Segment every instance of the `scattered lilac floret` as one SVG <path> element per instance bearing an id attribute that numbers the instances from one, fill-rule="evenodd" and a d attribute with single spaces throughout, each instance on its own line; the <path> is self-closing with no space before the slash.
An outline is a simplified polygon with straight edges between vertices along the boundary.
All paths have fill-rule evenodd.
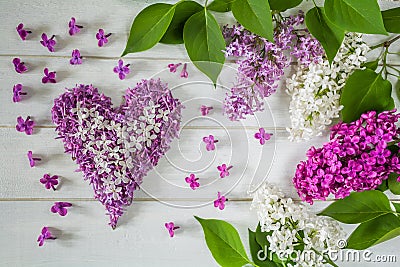
<path id="1" fill-rule="evenodd" d="M 51 72 L 49 72 L 48 68 L 45 68 L 44 71 L 44 75 L 45 75 L 42 79 L 42 83 L 56 83 L 56 73 L 55 71 Z"/>
<path id="2" fill-rule="evenodd" d="M 229 200 L 224 196 L 220 194 L 222 193 L 220 192 L 218 192 L 218 197 L 214 202 L 214 207 L 219 208 L 221 210 L 223 210 L 225 207 L 225 202 Z"/>
<path id="3" fill-rule="evenodd" d="M 176 225 L 172 222 L 167 222 L 169 223 L 165 223 L 165 226 L 169 233 L 170 237 L 174 237 L 175 231 L 176 230 L 180 228 L 179 226 L 174 226 Z"/>
<path id="4" fill-rule="evenodd" d="M 108 36 L 109 38 L 112 34 L 113 33 L 104 34 L 104 30 L 99 28 L 98 33 L 96 33 L 96 38 L 98 41 L 98 46 L 100 47 L 104 46 L 104 44 L 108 43 Z"/>
<path id="5" fill-rule="evenodd" d="M 24 29 L 24 25 L 25 24 L 21 23 L 16 27 L 17 33 L 18 33 L 20 37 L 23 41 L 26 40 L 26 39 L 30 33 L 32 33 L 31 31 Z"/>
<path id="6" fill-rule="evenodd" d="M 14 58 L 12 62 L 14 65 L 15 71 L 20 74 L 27 71 L 28 69 L 25 65 L 25 63 L 23 62 L 21 62 L 20 58 Z"/>
<path id="7" fill-rule="evenodd" d="M 76 24 L 76 20 L 73 16 L 69 22 L 68 27 L 69 25 L 69 34 L 72 36 L 80 32 L 80 29 L 84 28 L 82 27 L 84 26 L 78 25 Z"/>
<path id="8" fill-rule="evenodd" d="M 55 186 L 58 185 L 59 181 L 58 180 L 59 177 L 56 175 L 51 176 L 48 174 L 44 174 L 44 175 L 40 180 L 40 182 L 44 185 L 46 189 L 50 189 L 50 188 L 54 190 L 54 191 L 56 190 Z"/>
<path id="9" fill-rule="evenodd" d="M 54 40 L 55 36 L 56 35 L 52 35 L 52 36 L 49 40 L 46 33 L 42 33 L 41 38 L 43 39 L 39 42 L 43 45 L 41 46 L 47 47 L 47 48 L 50 52 L 54 52 L 55 51 L 54 46 L 56 45 L 56 41 Z"/>
<path id="10" fill-rule="evenodd" d="M 226 167 L 228 166 L 225 164 L 220 165 L 222 166 L 217 166 L 217 168 L 220 172 L 220 178 L 222 178 L 226 177 L 230 175 L 229 171 L 232 167 L 233 169 L 233 166 Z"/>
<path id="11" fill-rule="evenodd" d="M 260 128 L 259 131 L 260 132 L 258 132 L 253 136 L 257 139 L 259 139 L 260 144 L 263 145 L 267 142 L 266 141 L 270 140 L 271 136 L 273 135 L 269 133 L 266 133 L 264 128 Z"/>
<path id="12" fill-rule="evenodd" d="M 52 234 L 48 228 L 49 227 L 43 227 L 41 231 L 41 233 L 38 238 L 37 241 L 38 243 L 39 241 L 39 246 L 43 246 L 43 245 L 46 239 L 47 240 L 51 239 L 53 240 L 57 238 L 53 236 L 52 235 Z"/>
<path id="13" fill-rule="evenodd" d="M 21 84 L 17 84 L 13 86 L 13 101 L 14 103 L 22 101 L 21 100 L 21 95 L 27 95 L 27 93 L 22 91 L 23 89 L 23 85 Z"/>
<path id="14" fill-rule="evenodd" d="M 30 167 L 34 167 L 36 165 L 36 161 L 41 161 L 41 158 L 35 157 L 33 157 L 33 153 L 32 151 L 28 151 L 27 155 L 30 165 Z"/>
<path id="15" fill-rule="evenodd" d="M 168 65 L 169 70 L 171 73 L 175 73 L 176 72 L 178 67 L 182 65 L 182 63 L 180 63 L 174 64 L 172 63 Z"/>
<path id="16" fill-rule="evenodd" d="M 121 80 L 125 79 L 126 75 L 130 73 L 130 67 L 129 69 L 130 64 L 128 64 L 124 65 L 123 61 L 121 58 L 118 62 L 118 65 L 114 67 L 113 71 L 118 74 L 120 80 Z"/>
<path id="17" fill-rule="evenodd" d="M 68 211 L 67 208 L 72 206 L 72 204 L 68 202 L 55 202 L 51 209 L 50 209 L 52 213 L 57 213 L 61 216 L 66 216 Z"/>
<path id="18" fill-rule="evenodd" d="M 70 60 L 70 64 L 73 65 L 77 65 L 82 64 L 82 57 L 79 50 L 78 49 L 74 49 L 71 54 L 72 58 Z"/>
<path id="19" fill-rule="evenodd" d="M 198 182 L 199 178 L 196 178 L 194 174 L 190 174 L 188 178 L 187 176 L 185 179 L 186 183 L 188 183 L 189 184 L 191 189 L 194 190 L 200 186 L 200 183 Z"/>
<path id="20" fill-rule="evenodd" d="M 185 63 L 181 72 L 180 77 L 183 78 L 188 78 L 187 65 L 187 63 Z"/>
<path id="21" fill-rule="evenodd" d="M 200 111 L 203 117 L 204 116 L 205 116 L 209 114 L 210 110 L 214 109 L 212 108 L 214 107 L 210 107 L 203 105 L 200 107 Z"/>
<path id="22" fill-rule="evenodd" d="M 24 120 L 20 115 L 17 119 L 17 120 L 16 130 L 19 132 L 24 132 L 28 135 L 32 135 L 33 133 L 33 129 L 35 124 L 33 120 L 32 121 L 30 116 L 29 116 Z"/>
<path id="23" fill-rule="evenodd" d="M 218 141 L 217 139 L 216 141 L 213 135 L 209 135 L 208 137 L 203 137 L 203 142 L 206 143 L 206 149 L 207 151 L 211 151 L 215 150 L 215 143 L 219 142 Z"/>

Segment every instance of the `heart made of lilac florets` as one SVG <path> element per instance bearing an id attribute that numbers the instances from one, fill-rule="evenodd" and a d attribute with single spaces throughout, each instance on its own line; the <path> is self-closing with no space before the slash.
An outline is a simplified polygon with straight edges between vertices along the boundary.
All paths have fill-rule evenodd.
<path id="1" fill-rule="evenodd" d="M 143 80 L 132 89 L 127 89 L 122 106 L 114 108 L 110 98 L 101 93 L 91 85 L 82 85 L 69 89 L 55 100 L 52 110 L 52 118 L 57 127 L 58 138 L 63 140 L 66 153 L 70 153 L 83 173 L 84 179 L 89 181 L 93 188 L 95 197 L 104 205 L 110 218 L 110 225 L 115 228 L 119 218 L 123 213 L 125 208 L 131 204 L 134 196 L 134 191 L 139 188 L 143 178 L 158 162 L 161 157 L 167 152 L 173 139 L 178 136 L 180 124 L 182 106 L 178 99 L 174 99 L 167 85 L 158 80 Z"/>

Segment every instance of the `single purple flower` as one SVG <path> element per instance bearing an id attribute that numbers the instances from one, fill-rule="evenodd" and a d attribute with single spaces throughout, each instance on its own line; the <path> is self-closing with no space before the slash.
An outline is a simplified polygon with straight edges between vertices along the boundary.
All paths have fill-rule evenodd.
<path id="1" fill-rule="evenodd" d="M 219 142 L 217 141 L 219 140 L 215 140 L 213 135 L 209 135 L 208 137 L 203 137 L 203 142 L 207 143 L 206 144 L 206 150 L 209 151 L 215 150 L 215 143 Z"/>
<path id="2" fill-rule="evenodd" d="M 203 104 L 200 108 L 200 109 L 202 116 L 205 116 L 209 114 L 209 111 L 213 109 L 213 107 L 208 107 L 204 105 Z"/>
<path id="3" fill-rule="evenodd" d="M 196 182 L 200 179 L 198 178 L 196 178 L 194 174 L 190 174 L 188 178 L 187 176 L 185 179 L 186 183 L 188 183 L 190 186 L 192 190 L 194 190 L 200 186 L 199 182 Z"/>
<path id="4" fill-rule="evenodd" d="M 35 157 L 33 157 L 33 153 L 32 151 L 28 151 L 28 153 L 27 154 L 30 165 L 30 167 L 34 167 L 36 164 L 35 160 L 36 161 L 41 161 L 41 158 Z"/>
<path id="5" fill-rule="evenodd" d="M 27 67 L 26 67 L 24 62 L 21 62 L 20 58 L 14 58 L 12 62 L 14 64 L 15 70 L 16 72 L 21 74 L 22 73 L 27 71 L 28 70 Z"/>
<path id="6" fill-rule="evenodd" d="M 77 65 L 82 64 L 82 57 L 79 50 L 78 49 L 74 49 L 72 52 L 72 58 L 70 60 L 70 64 L 73 65 Z"/>
<path id="7" fill-rule="evenodd" d="M 222 178 L 226 177 L 230 175 L 229 170 L 234 166 L 231 166 L 227 167 L 226 164 L 222 164 L 221 166 L 217 166 L 217 168 L 220 172 L 220 177 Z"/>
<path id="8" fill-rule="evenodd" d="M 266 133 L 264 128 L 260 128 L 258 133 L 257 133 L 253 136 L 257 139 L 259 139 L 260 144 L 263 145 L 271 138 L 272 134 Z"/>
<path id="9" fill-rule="evenodd" d="M 49 82 L 52 83 L 56 83 L 56 74 L 55 70 L 54 72 L 49 72 L 48 68 L 45 68 L 44 71 L 44 75 L 45 75 L 42 79 L 42 83 L 44 83 L 44 84 Z"/>
<path id="10" fill-rule="evenodd" d="M 16 27 L 16 29 L 19 35 L 22 40 L 26 40 L 26 38 L 31 32 L 32 34 L 32 32 L 23 28 L 25 24 L 21 23 Z"/>
<path id="11" fill-rule="evenodd" d="M 221 192 L 218 192 L 218 197 L 214 202 L 214 207 L 218 207 L 221 211 L 222 210 L 225 208 L 225 202 L 229 200 L 224 196 L 221 195 Z"/>
<path id="12" fill-rule="evenodd" d="M 69 24 L 69 34 L 72 36 L 80 32 L 80 29 L 84 27 L 76 24 L 76 20 L 73 16 L 70 20 L 68 26 Z"/>
<path id="13" fill-rule="evenodd" d="M 17 121 L 16 130 L 20 132 L 24 132 L 28 135 L 32 135 L 33 131 L 34 124 L 35 124 L 33 120 L 32 121 L 29 115 L 26 119 L 25 121 L 20 115 L 17 119 Z"/>
<path id="14" fill-rule="evenodd" d="M 165 227 L 166 227 L 169 233 L 170 237 L 174 237 L 174 231 L 180 228 L 179 226 L 175 226 L 173 222 L 168 222 L 170 223 L 165 223 Z"/>
<path id="15" fill-rule="evenodd" d="M 13 101 L 14 103 L 22 101 L 21 100 L 21 95 L 27 95 L 27 93 L 26 92 L 22 92 L 23 87 L 22 84 L 17 84 L 13 86 Z"/>
<path id="16" fill-rule="evenodd" d="M 109 34 L 104 35 L 104 30 L 99 28 L 98 33 L 96 33 L 96 38 L 98 41 L 98 46 L 100 47 L 104 46 L 104 44 L 108 43 L 108 37 L 112 35 L 112 33 L 107 33 Z"/>
<path id="17" fill-rule="evenodd" d="M 182 63 L 180 63 L 174 64 L 172 63 L 168 65 L 169 71 L 170 69 L 170 72 L 174 73 L 176 72 L 178 67 L 182 65 Z"/>
<path id="18" fill-rule="evenodd" d="M 72 206 L 72 204 L 68 202 L 55 202 L 51 209 L 50 209 L 52 213 L 57 213 L 61 216 L 63 216 L 67 215 L 67 208 Z"/>
<path id="19" fill-rule="evenodd" d="M 56 41 L 54 40 L 55 36 L 56 35 L 52 35 L 52 36 L 49 40 L 47 34 L 43 33 L 42 32 L 41 38 L 43 39 L 39 42 L 43 45 L 41 46 L 47 47 L 50 52 L 54 52 L 55 51 L 54 46 L 56 45 Z"/>
<path id="20" fill-rule="evenodd" d="M 51 239 L 53 240 L 57 238 L 53 236 L 52 235 L 52 234 L 48 228 L 49 227 L 43 227 L 41 231 L 41 233 L 38 238 L 37 241 L 38 243 L 39 241 L 39 246 L 43 246 L 43 245 L 45 241 L 46 240 Z"/>
<path id="21" fill-rule="evenodd" d="M 188 78 L 187 65 L 187 63 L 185 63 L 181 72 L 180 77 L 183 78 Z"/>
<path id="22" fill-rule="evenodd" d="M 128 64 L 124 65 L 123 61 L 121 58 L 118 62 L 118 66 L 114 67 L 113 71 L 119 75 L 120 80 L 121 80 L 125 79 L 126 75 L 130 73 L 130 69 L 129 68 L 130 64 Z"/>
<path id="23" fill-rule="evenodd" d="M 41 183 L 44 184 L 46 189 L 48 189 L 53 188 L 51 189 L 56 190 L 55 186 L 59 184 L 58 179 L 59 177 L 57 175 L 51 176 L 48 174 L 44 174 L 44 175 L 40 180 Z"/>

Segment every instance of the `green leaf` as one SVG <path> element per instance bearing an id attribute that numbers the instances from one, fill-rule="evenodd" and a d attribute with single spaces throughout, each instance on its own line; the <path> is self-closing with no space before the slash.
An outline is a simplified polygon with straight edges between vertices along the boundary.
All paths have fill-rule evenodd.
<path id="1" fill-rule="evenodd" d="M 249 243 L 251 255 L 254 263 L 258 265 L 260 267 L 277 267 L 279 266 L 268 258 L 268 249 L 266 252 L 266 247 L 263 247 L 257 242 L 256 237 L 256 233 L 251 231 L 252 230 L 248 229 L 249 233 Z M 264 251 L 262 252 L 259 251 Z"/>
<path id="2" fill-rule="evenodd" d="M 379 6 L 376 0 L 326 0 L 324 5 L 327 17 L 335 24 L 343 29 L 351 32 L 355 32 L 375 34 L 383 34 L 387 35 L 387 33 L 384 26 L 382 17 Z"/>
<path id="3" fill-rule="evenodd" d="M 306 24 L 311 33 L 322 45 L 325 51 L 328 58 L 329 62 L 332 62 L 336 55 L 342 43 L 345 34 L 344 30 L 331 23 L 325 14 L 324 8 L 315 7 L 307 12 L 306 17 Z"/>
<path id="4" fill-rule="evenodd" d="M 394 206 L 397 213 L 400 213 L 400 203 L 392 202 L 393 206 Z"/>
<path id="5" fill-rule="evenodd" d="M 389 9 L 389 10 L 382 11 L 382 16 L 385 28 L 388 32 L 395 33 L 400 33 L 400 7 L 396 7 L 398 8 Z"/>
<path id="6" fill-rule="evenodd" d="M 232 5 L 232 11 L 234 16 L 238 22 L 242 25 L 248 30 L 265 38 L 274 43 L 273 36 L 273 30 L 272 17 L 268 0 L 236 0 Z"/>
<path id="7" fill-rule="evenodd" d="M 200 223 L 202 227 L 204 232 L 207 245 L 211 252 L 215 260 L 223 267 L 241 267 L 246 264 L 251 263 L 251 261 L 249 260 L 239 235 L 236 229 L 230 224 L 226 222 L 221 220 L 211 219 L 203 219 L 195 216 L 196 220 Z"/>
<path id="8" fill-rule="evenodd" d="M 231 6 L 234 1 L 237 1 L 235 0 L 215 0 L 207 6 L 207 9 L 210 10 L 218 12 L 226 12 L 231 11 Z"/>
<path id="9" fill-rule="evenodd" d="M 374 71 L 376 70 L 378 66 L 379 58 L 377 60 L 373 61 L 367 62 L 364 64 L 362 65 L 365 67 Z"/>
<path id="10" fill-rule="evenodd" d="M 225 57 L 222 51 L 225 49 L 225 42 L 220 27 L 212 14 L 208 11 L 204 9 L 204 10 L 195 14 L 189 18 L 184 27 L 183 37 L 188 55 L 196 67 L 210 78 L 215 85 L 217 79 L 225 61 Z"/>
<path id="11" fill-rule="evenodd" d="M 265 247 L 269 247 L 270 244 L 269 243 L 267 239 L 267 236 L 273 234 L 269 232 L 263 232 L 261 231 L 261 227 L 260 222 L 257 226 L 256 231 L 256 240 L 259 245 L 264 248 Z"/>
<path id="12" fill-rule="evenodd" d="M 298 6 L 303 0 L 268 0 L 271 10 L 284 11 L 291 8 Z"/>
<path id="13" fill-rule="evenodd" d="M 175 6 L 168 4 L 159 3 L 148 6 L 144 9 L 137 15 L 132 24 L 129 37 L 127 42 L 126 47 L 122 55 L 123 56 L 129 53 L 140 52 L 149 49 L 159 42 L 168 28 L 174 15 L 175 10 Z"/>
<path id="14" fill-rule="evenodd" d="M 393 173 L 389 175 L 388 180 L 387 179 L 389 189 L 392 193 L 396 195 L 400 195 L 400 182 L 397 181 L 399 174 Z"/>
<path id="15" fill-rule="evenodd" d="M 381 184 L 375 189 L 378 190 L 382 192 L 386 192 L 384 191 L 388 190 L 388 182 L 387 180 L 383 180 Z"/>
<path id="16" fill-rule="evenodd" d="M 204 8 L 196 2 L 192 1 L 184 1 L 177 4 L 174 15 L 170 24 L 167 30 L 163 36 L 160 41 L 161 43 L 170 44 L 183 44 L 183 29 L 186 21 L 194 14 L 202 10 Z"/>
<path id="17" fill-rule="evenodd" d="M 386 215 L 378 217 L 372 220 L 363 223 L 358 226 L 353 232 L 348 239 L 346 249 L 352 249 L 361 250 L 366 249 L 372 246 L 386 241 L 396 237 L 400 234 L 400 219 L 396 216 L 392 214 L 386 214 Z"/>
<path id="18" fill-rule="evenodd" d="M 341 222 L 350 224 L 361 223 L 392 212 L 389 200 L 385 194 L 380 191 L 376 190 L 369 190 L 371 191 L 355 192 L 351 193 L 348 197 L 336 201 L 330 205 L 320 213 L 318 215 L 328 216 L 336 220 Z"/>
<path id="19" fill-rule="evenodd" d="M 353 74 L 349 76 L 348 80 L 342 90 L 340 104 L 344 106 L 342 113 L 343 122 L 349 122 L 357 120 L 361 114 L 367 111 L 374 110 L 378 112 L 381 112 L 385 110 L 390 110 L 394 108 L 394 101 L 391 96 L 392 86 L 390 82 L 383 79 L 381 75 L 376 73 L 372 70 L 368 69 L 362 70 L 355 70 Z"/>

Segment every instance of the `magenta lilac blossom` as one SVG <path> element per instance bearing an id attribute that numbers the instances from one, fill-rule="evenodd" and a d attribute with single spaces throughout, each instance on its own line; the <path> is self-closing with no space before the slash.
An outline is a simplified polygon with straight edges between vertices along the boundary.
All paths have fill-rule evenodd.
<path id="1" fill-rule="evenodd" d="M 182 65 L 182 63 L 180 63 L 174 64 L 172 63 L 168 65 L 169 70 L 171 73 L 175 73 L 176 72 L 178 67 Z"/>
<path id="2" fill-rule="evenodd" d="M 13 101 L 14 103 L 22 101 L 21 100 L 21 95 L 27 95 L 27 93 L 22 91 L 23 89 L 23 85 L 21 84 L 15 84 L 13 87 Z"/>
<path id="3" fill-rule="evenodd" d="M 130 64 L 128 64 L 124 65 L 123 61 L 121 58 L 118 62 L 118 65 L 114 67 L 113 71 L 118 74 L 120 80 L 121 80 L 125 79 L 126 75 L 130 73 L 130 67 L 129 69 Z"/>
<path id="4" fill-rule="evenodd" d="M 34 167 L 36 165 L 36 161 L 41 161 L 41 158 L 35 157 L 33 157 L 33 153 L 32 151 L 28 151 L 27 155 L 30 165 L 30 167 Z"/>
<path id="5" fill-rule="evenodd" d="M 70 60 L 70 64 L 73 65 L 77 65 L 82 64 L 82 57 L 79 50 L 78 49 L 74 49 L 71 54 L 72 58 Z"/>
<path id="6" fill-rule="evenodd" d="M 98 41 L 98 46 L 100 47 L 104 46 L 104 44 L 108 43 L 108 37 L 109 37 L 113 34 L 111 33 L 105 34 L 104 30 L 99 28 L 98 33 L 96 33 L 96 38 Z"/>
<path id="7" fill-rule="evenodd" d="M 51 239 L 53 240 L 57 238 L 55 237 L 54 237 L 48 228 L 49 227 L 43 227 L 41 231 L 41 233 L 38 238 L 37 241 L 38 243 L 39 241 L 39 246 L 43 246 L 43 245 L 46 239 L 47 240 Z"/>
<path id="8" fill-rule="evenodd" d="M 210 107 L 203 105 L 200 107 L 200 111 L 203 117 L 204 116 L 205 116 L 209 114 L 210 110 L 214 109 L 212 108 L 214 107 Z"/>
<path id="9" fill-rule="evenodd" d="M 68 27 L 69 25 L 69 34 L 72 36 L 80 32 L 80 28 L 81 29 L 84 27 L 76 24 L 76 20 L 73 16 L 69 22 Z"/>
<path id="10" fill-rule="evenodd" d="M 179 226 L 174 226 L 176 225 L 172 222 L 167 222 L 169 223 L 165 223 L 165 226 L 169 233 L 170 237 L 174 237 L 175 231 L 176 230 L 180 228 Z"/>
<path id="11" fill-rule="evenodd" d="M 134 88 L 127 89 L 124 96 L 124 102 L 118 107 L 113 107 L 111 99 L 103 94 L 96 88 L 90 85 L 79 85 L 74 88 L 68 89 L 55 100 L 52 110 L 52 119 L 55 124 L 58 136 L 64 143 L 65 152 L 70 154 L 75 162 L 79 165 L 79 169 L 94 191 L 94 197 L 104 205 L 110 220 L 111 227 L 115 228 L 119 219 L 127 208 L 132 202 L 144 178 L 151 169 L 156 166 L 159 160 L 168 150 L 173 139 L 177 137 L 180 129 L 181 111 L 183 107 L 178 99 L 174 98 L 167 86 L 158 79 L 141 80 Z"/>
<path id="12" fill-rule="evenodd" d="M 183 67 L 181 72 L 180 77 L 184 78 L 188 78 L 187 65 L 187 63 L 185 63 Z"/>
<path id="13" fill-rule="evenodd" d="M 50 52 L 54 52 L 55 51 L 54 46 L 56 45 L 56 41 L 54 40 L 55 36 L 56 35 L 51 35 L 53 36 L 49 39 L 46 33 L 42 33 L 41 38 L 43 39 L 40 42 L 42 45 L 43 46 L 47 48 Z"/>
<path id="14" fill-rule="evenodd" d="M 264 128 L 260 128 L 258 132 L 254 135 L 255 138 L 259 140 L 260 144 L 263 145 L 267 142 L 266 141 L 270 140 L 270 139 L 272 135 L 273 134 L 267 133 L 266 133 Z"/>
<path id="15" fill-rule="evenodd" d="M 400 130 L 397 125 L 400 115 L 394 111 L 386 111 L 378 114 L 374 111 L 367 112 L 361 115 L 359 119 L 350 123 L 338 123 L 331 128 L 330 142 L 326 143 L 320 148 L 311 147 L 307 153 L 307 161 L 302 161 L 298 164 L 293 182 L 298 193 L 302 200 L 312 204 L 314 200 L 325 200 L 331 193 L 338 199 L 344 198 L 354 191 L 358 192 L 375 189 L 392 173 L 399 173 L 400 169 L 400 159 L 398 155 L 398 143 L 400 139 Z"/>
<path id="16" fill-rule="evenodd" d="M 44 174 L 44 176 L 40 179 L 40 183 L 42 183 L 45 187 L 47 189 L 53 189 L 54 191 L 56 190 L 55 186 L 58 185 L 59 181 L 58 182 L 59 177 L 56 175 L 51 176 L 48 174 Z"/>
<path id="17" fill-rule="evenodd" d="M 217 168 L 220 173 L 220 178 L 222 178 L 226 177 L 230 175 L 229 170 L 234 167 L 232 166 L 227 167 L 227 165 L 225 164 L 220 165 L 222 166 L 217 166 Z"/>
<path id="18" fill-rule="evenodd" d="M 228 199 L 225 196 L 221 195 L 221 192 L 218 192 L 218 197 L 214 202 L 214 207 L 219 208 L 221 210 L 223 210 L 225 207 L 225 203 Z"/>
<path id="19" fill-rule="evenodd" d="M 23 61 L 22 63 L 20 59 L 21 58 L 14 58 L 12 62 L 14 66 L 16 72 L 20 74 L 27 71 L 28 69 Z"/>
<path id="20" fill-rule="evenodd" d="M 24 25 L 25 24 L 21 23 L 16 27 L 17 32 L 22 40 L 24 41 L 30 33 L 32 33 L 31 31 L 24 29 Z"/>
<path id="21" fill-rule="evenodd" d="M 185 179 L 185 182 L 189 184 L 191 189 L 194 190 L 199 187 L 200 187 L 200 183 L 198 182 L 199 178 L 195 178 L 197 177 L 193 174 L 190 174 L 188 178 L 187 176 Z"/>
<path id="22" fill-rule="evenodd" d="M 44 71 L 44 75 L 45 75 L 42 79 L 42 83 L 56 83 L 56 74 L 55 70 L 54 72 L 49 72 L 48 68 L 45 68 Z"/>
<path id="23" fill-rule="evenodd" d="M 32 121 L 30 116 L 29 116 L 24 120 L 20 115 L 17 119 L 17 120 L 16 130 L 19 132 L 24 132 L 28 135 L 32 135 L 33 133 L 33 129 L 35 124 L 33 120 Z"/>
<path id="24" fill-rule="evenodd" d="M 215 143 L 219 142 L 218 141 L 217 139 L 216 141 L 213 135 L 209 135 L 208 137 L 203 137 L 203 142 L 206 143 L 206 149 L 207 151 L 211 151 L 215 150 Z"/>
<path id="25" fill-rule="evenodd" d="M 51 208 L 50 211 L 53 213 L 57 213 L 61 216 L 66 216 L 68 211 L 67 208 L 72 206 L 72 204 L 68 202 L 55 202 Z"/>

